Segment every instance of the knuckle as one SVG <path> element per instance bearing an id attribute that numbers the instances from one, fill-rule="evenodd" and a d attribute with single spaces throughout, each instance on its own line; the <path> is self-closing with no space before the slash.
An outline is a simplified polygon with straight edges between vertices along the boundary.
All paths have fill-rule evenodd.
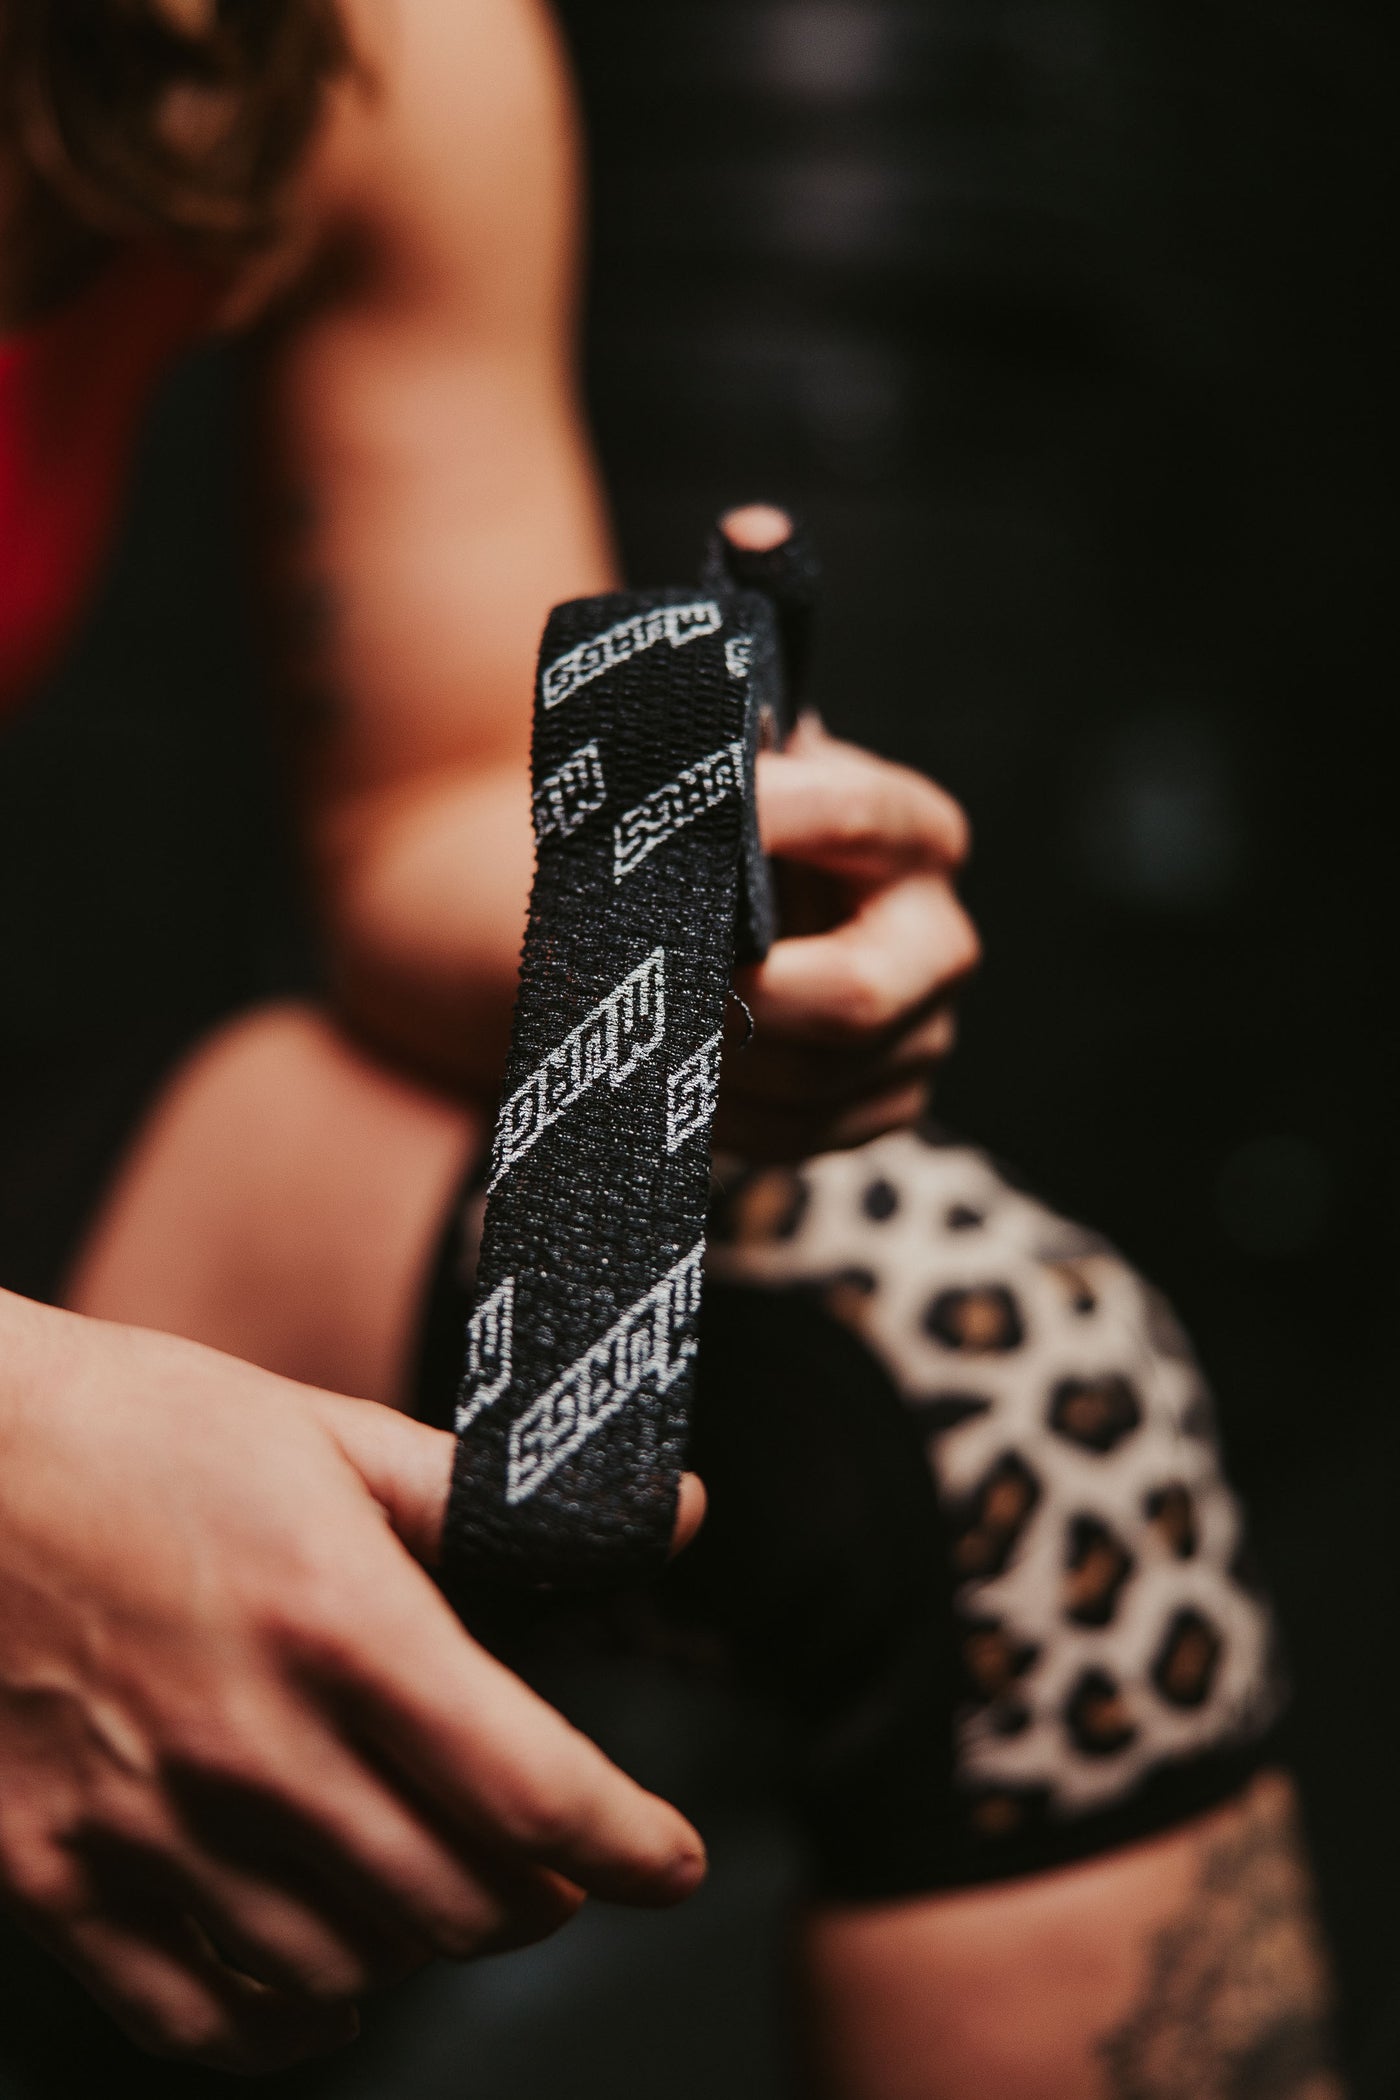
<path id="1" fill-rule="evenodd" d="M 282 1618 L 274 1637 L 281 1661 L 301 1680 L 344 1684 L 363 1675 L 365 1647 L 362 1631 L 353 1621 L 343 1602 L 332 1603 L 310 1598 L 300 1606 L 293 1603 Z"/>
<path id="2" fill-rule="evenodd" d="M 293 1949 L 286 1957 L 286 1987 L 307 2004 L 323 2008 L 351 2004 L 372 1991 L 399 1981 L 427 1958 L 425 1953 L 414 1960 L 400 1948 L 370 1952 L 343 1945 L 320 1945 L 312 1954 Z"/>
<path id="3" fill-rule="evenodd" d="M 882 958 L 868 943 L 852 948 L 846 959 L 838 987 L 834 1018 L 839 1036 L 846 1040 L 858 1040 L 885 1027 L 894 1017 L 895 1007 Z"/>
<path id="4" fill-rule="evenodd" d="M 287 1994 L 306 2006 L 323 2006 L 344 2001 L 367 1987 L 362 1965 L 349 1957 L 337 1954 L 318 1944 L 311 1947 L 289 1941 L 285 1933 L 233 1930 L 219 1933 L 219 1943 L 227 1956 L 253 1973 L 274 1990 Z"/>
<path id="5" fill-rule="evenodd" d="M 430 1857 L 415 1849 L 396 1855 L 382 1854 L 378 1868 L 386 1903 L 386 1923 L 392 1927 L 392 1936 L 379 1958 L 365 1962 L 372 1972 L 365 1987 L 379 1988 L 417 1970 L 436 1955 L 459 1961 L 476 1954 L 499 1923 L 499 1900 L 478 1882 L 469 1861 Z"/>
<path id="6" fill-rule="evenodd" d="M 456 1880 L 446 1885 L 437 1877 L 429 1887 L 420 1880 L 418 1886 L 404 1894 L 399 1907 L 400 1922 L 405 1929 L 405 1939 L 394 1974 L 375 1974 L 374 1987 L 415 1971 L 436 1956 L 456 1961 L 469 1959 L 481 1951 L 499 1927 L 503 1901 L 476 1882 L 469 1869 L 461 1869 Z"/>
<path id="7" fill-rule="evenodd" d="M 843 794 L 830 819 L 832 842 L 854 856 L 863 857 L 881 848 L 886 842 L 887 827 L 883 819 L 878 798 L 868 785 L 852 788 Z"/>
<path id="8" fill-rule="evenodd" d="M 76 1915 L 82 1905 L 84 1880 L 71 1856 L 59 1845 L 42 1842 L 17 1846 L 0 1867 L 11 1903 L 22 1915 L 33 1921 L 60 1924 Z"/>
<path id="9" fill-rule="evenodd" d="M 340 1671 L 363 1649 L 363 1634 L 346 1591 L 345 1566 L 333 1567 L 327 1559 L 308 1551 L 292 1571 L 281 1570 L 279 1581 L 256 1600 L 253 1616 L 263 1645 L 278 1660 L 290 1660 L 300 1667 Z"/>
<path id="10" fill-rule="evenodd" d="M 269 1759 L 254 1716 L 241 1712 L 235 1702 L 211 1703 L 202 1714 L 190 1717 L 187 1727 L 172 1726 L 160 1760 L 160 1776 L 168 1795 L 177 1802 L 193 1798 L 203 1801 L 260 1796 L 269 1791 Z"/>
<path id="11" fill-rule="evenodd" d="M 508 1847 L 531 1859 L 570 1847 L 588 1819 L 583 1787 L 588 1766 L 580 1766 L 576 1748 L 569 1741 L 535 1740 L 528 1761 L 518 1757 L 513 1768 L 501 1775 L 491 1797 L 491 1812 L 498 1834 Z"/>
<path id="12" fill-rule="evenodd" d="M 311 1970 L 302 1985 L 300 1993 L 308 2002 L 320 2006 L 333 2006 L 355 2000 L 384 1983 L 396 1981 L 403 1972 L 400 1966 L 386 1963 L 378 1966 L 366 1959 L 347 1954 L 340 1958 L 328 1960 Z"/>
<path id="13" fill-rule="evenodd" d="M 516 1787 L 498 1807 L 498 1822 L 501 1835 L 509 1847 L 530 1858 L 555 1853 L 574 1835 L 574 1822 L 562 1791 L 556 1791 L 540 1779 L 528 1785 Z"/>
<path id="14" fill-rule="evenodd" d="M 961 905 L 956 905 L 953 935 L 953 956 L 950 974 L 957 979 L 973 973 L 981 963 L 983 951 L 981 937 L 973 921 Z"/>
<path id="15" fill-rule="evenodd" d="M 442 1919 L 435 1935 L 435 1951 L 454 1960 L 465 1960 L 486 1953 L 529 1945 L 548 1937 L 577 1912 L 584 1900 L 582 1892 L 545 1871 L 526 1875 L 507 1889 L 479 1890 L 464 1899 L 455 1917 Z"/>

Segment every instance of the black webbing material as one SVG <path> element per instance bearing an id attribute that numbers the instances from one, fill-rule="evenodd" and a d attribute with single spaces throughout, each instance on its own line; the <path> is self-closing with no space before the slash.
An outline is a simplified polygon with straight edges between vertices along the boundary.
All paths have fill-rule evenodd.
<path id="1" fill-rule="evenodd" d="M 781 741 L 815 582 L 811 559 L 798 538 L 769 554 L 743 555 L 716 538 L 698 589 L 640 590 L 569 602 L 552 612 L 541 644 L 532 756 L 537 863 L 505 1089 L 489 1167 L 486 1218 L 457 1415 L 458 1449 L 443 1552 L 448 1587 L 468 1595 L 474 1584 L 591 1586 L 655 1573 L 667 1556 L 686 1445 L 721 1037 L 733 962 L 764 955 L 774 933 L 772 894 L 754 816 L 754 758 L 762 740 Z"/>

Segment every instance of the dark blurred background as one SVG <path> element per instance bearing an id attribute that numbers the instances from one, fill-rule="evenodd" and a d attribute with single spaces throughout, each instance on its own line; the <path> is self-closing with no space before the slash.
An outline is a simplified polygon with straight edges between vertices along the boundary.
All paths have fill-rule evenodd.
<path id="1" fill-rule="evenodd" d="M 640 580 L 688 572 L 698 523 L 722 502 L 757 493 L 791 501 L 814 525 L 829 570 L 818 696 L 831 725 L 931 771 L 966 802 L 978 841 L 968 891 L 988 949 L 940 1110 L 1120 1242 L 1178 1301 L 1220 1395 L 1229 1450 L 1284 1614 L 1298 1687 L 1296 1753 L 1347 1999 L 1347 2035 L 1366 2090 L 1400 2092 L 1400 1814 L 1394 1792 L 1400 1617 L 1394 1507 L 1400 1476 L 1392 1322 L 1396 1249 L 1395 1033 L 1385 986 L 1395 935 L 1394 776 L 1380 756 L 1392 689 L 1391 338 L 1381 330 L 1394 194 L 1395 11 L 1339 0 L 1215 7 L 1160 0 L 580 0 L 569 6 L 596 154 L 592 395 L 629 565 Z"/>
<path id="2" fill-rule="evenodd" d="M 968 889 L 988 947 L 940 1111 L 1110 1234 L 1171 1292 L 1201 1346 L 1287 1629 L 1298 1692 L 1293 1744 L 1344 1989 L 1344 2035 L 1361 2100 L 1400 2092 L 1397 1486 L 1394 1027 L 1384 989 L 1396 922 L 1391 765 L 1389 336 L 1382 331 L 1393 187 L 1395 11 L 1356 0 L 1246 0 L 1228 9 L 1167 0 L 567 0 L 594 162 L 589 388 L 628 567 L 638 582 L 685 577 L 714 510 L 753 495 L 792 503 L 816 529 L 828 572 L 817 696 L 831 726 L 931 771 L 967 803 L 978 841 Z M 196 358 L 167 389 L 106 597 L 46 703 L 8 733 L 0 779 L 0 1135 L 9 1161 L 0 1197 L 43 1232 L 52 1160 L 96 1178 L 150 1072 L 220 1011 L 305 980 L 308 963 L 265 753 L 236 575 L 237 361 L 221 351 Z M 761 1806 L 762 1755 L 736 1721 L 681 1692 L 582 1693 L 638 1766 L 696 1799 L 719 1840 L 716 1885 L 671 1937 L 608 1917 L 523 1960 L 411 1996 L 330 2087 L 337 2095 L 598 2092 L 773 2094 L 779 1898 L 794 1865 Z"/>

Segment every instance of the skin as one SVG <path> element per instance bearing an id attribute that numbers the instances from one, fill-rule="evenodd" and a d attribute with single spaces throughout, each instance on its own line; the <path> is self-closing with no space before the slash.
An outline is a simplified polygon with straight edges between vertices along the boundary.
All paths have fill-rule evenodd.
<path id="1" fill-rule="evenodd" d="M 684 1820 L 637 1789 L 470 1641 L 420 1567 L 434 1556 L 450 1461 L 449 1440 L 366 1403 L 334 1400 L 169 1338 L 81 1319 L 0 1297 L 0 1898 L 148 2048 L 228 2067 L 264 2070 L 347 2039 L 359 1995 L 441 1953 L 462 1957 L 541 1936 L 570 1916 L 586 1892 L 667 1904 L 699 1882 L 704 1848 Z M 321 1019 L 304 1015 L 263 1017 L 229 1042 L 211 1044 L 177 1080 L 133 1157 L 129 1197 L 146 1162 L 162 1185 L 165 1130 L 223 1142 L 228 1201 L 200 1211 L 186 1267 L 167 1239 L 157 1255 L 186 1293 L 153 1322 L 263 1359 L 367 1395 L 397 1384 L 413 1313 L 412 1269 L 479 1126 L 464 1103 L 437 1101 L 372 1066 Z M 356 388 L 413 342 L 409 381 L 458 354 L 459 342 L 371 300 L 339 383 L 376 428 L 383 395 L 368 404 Z M 13 321 L 45 305 L 57 287 L 23 244 L 5 242 L 0 312 Z M 278 1344 L 233 1317 L 240 1301 L 284 1297 L 270 1254 L 286 1255 L 292 1313 Z M 317 165 L 323 203 L 293 212 L 295 243 L 309 254 L 344 193 Z M 279 256 L 228 296 L 245 323 L 293 273 Z M 316 1264 L 288 1237 L 274 1249 L 271 1220 L 321 1231 L 343 1200 L 342 1232 Z M 26 224 L 27 186 L 0 168 L 0 230 Z M 307 328 L 269 348 L 269 414 Z M 174 1159 L 181 1186 L 215 1193 L 212 1153 Z M 104 1244 L 120 1255 L 124 1234 L 98 1229 L 92 1292 L 77 1283 L 74 1303 L 96 1310 Z M 355 871 L 394 860 L 330 845 L 325 865 Z M 491 949 L 482 1012 L 503 995 L 503 958 Z M 678 1542 L 695 1529 L 701 1498 L 691 1483 L 678 1516 Z M 116 1318 L 131 1319 L 141 1292 L 107 1293 Z M 66 265 L 89 252 L 80 229 L 62 246 Z M 327 135 L 327 169 L 338 166 L 344 126 Z M 388 477 L 367 471 L 363 486 L 382 502 Z M 353 443 L 353 416 L 331 438 Z M 337 1147 L 352 1155 L 337 1184 Z"/>
<path id="2" fill-rule="evenodd" d="M 530 868 L 526 757 L 533 649 L 549 604 L 611 583 L 613 558 L 573 390 L 576 127 L 549 19 L 528 0 L 402 0 L 350 15 L 373 87 L 343 89 L 293 199 L 289 252 L 229 291 L 229 321 L 258 328 L 267 618 L 336 995 L 332 1018 L 293 1007 L 245 1017 L 203 1046 L 156 1107 L 94 1225 L 70 1284 L 89 1408 L 115 1391 L 137 1461 L 115 1474 L 143 1496 L 119 1536 L 144 1540 L 151 1408 L 163 1406 L 162 1476 L 191 1530 L 112 1617 L 129 1643 L 116 1685 L 95 1678 L 80 1737 L 146 1749 L 73 1753 L 66 1709 L 35 1733 L 33 1810 L 2 1862 L 25 1916 L 139 2034 L 165 2049 L 267 2063 L 341 2037 L 349 2000 L 440 1946 L 404 1897 L 391 1949 L 364 1948 L 362 1913 L 300 1883 L 292 1896 L 251 1857 L 212 1863 L 167 1772 L 187 1769 L 189 1717 L 166 1652 L 216 1671 L 205 1711 L 275 1711 L 269 1770 L 233 1722 L 201 1735 L 210 1772 L 290 1821 L 294 1857 L 325 1843 L 324 1821 L 287 1774 L 326 1766 L 350 1790 L 369 1787 L 303 1657 L 331 1653 L 417 1801 L 424 1770 L 450 1839 L 428 1873 L 472 1874 L 472 1902 L 501 1908 L 450 1951 L 549 1928 L 590 1887 L 669 1896 L 696 1874 L 694 1838 L 644 1797 L 592 1796 L 564 1770 L 578 1750 L 559 1722 L 450 1626 L 393 1533 L 432 1551 L 344 1425 L 393 1420 L 306 1391 L 327 1383 L 377 1402 L 404 1398 L 415 1307 L 445 1198 L 479 1147 L 505 1041 Z M 795 931 L 741 985 L 757 1025 L 750 1049 L 728 1060 L 718 1140 L 763 1156 L 794 1157 L 908 1121 L 952 1038 L 951 1001 L 978 948 L 953 886 L 968 845 L 963 814 L 932 782 L 830 739 L 809 721 L 788 751 L 761 760 L 758 814 L 767 845 L 794 869 Z M 1110 2045 L 1152 1977 L 1153 1949 L 1203 1874 L 1218 1820 L 1208 1817 L 1148 1846 L 997 1890 L 810 1916 L 801 1936 L 817 2092 L 854 2097 L 1157 2092 L 1110 2082 Z M 30 1405 L 35 1486 L 22 1504 L 76 1605 L 39 1650 L 47 1685 L 82 1656 L 124 1655 L 104 1626 L 113 1562 L 102 1557 L 113 1483 L 50 1517 L 43 1438 Z M 78 1897 L 50 1862 L 121 1849 L 132 1788 L 176 1897 L 152 1953 L 98 1875 Z M 329 1466 L 317 1543 L 338 1574 L 363 1557 L 367 1512 L 399 1620 L 357 1585 L 333 1638 L 319 1630 L 336 1584 L 321 1566 L 302 1614 L 296 1580 L 248 1587 L 250 1567 L 295 1572 L 312 1526 L 277 1520 L 288 1481 L 318 1483 Z M 431 1638 L 472 1684 L 423 1721 L 438 1750 L 456 1722 L 452 1759 L 419 1751 L 412 1725 L 427 1696 L 384 1689 L 385 1654 L 404 1672 Z M 237 1353 L 301 1386 L 193 1352 L 122 1380 L 120 1352 L 173 1348 L 141 1336 L 114 1347 L 96 1321 L 131 1320 Z M 481 1836 L 526 1883 L 481 1896 Z M 404 1423 L 439 1509 L 446 1452 Z M 38 1343 L 30 1389 L 47 1396 L 72 1378 Z M 524 1830 L 491 1792 L 537 1777 Z M 206 1409 L 237 1459 L 207 1467 Z M 28 1650 L 4 1681 L 25 1725 Z M 759 545 L 776 522 L 750 511 L 730 529 Z M 371 1813 L 404 1818 L 390 1769 Z M 592 1755 L 588 1785 L 624 1782 Z M 84 1472 L 76 1431 L 58 1455 Z"/>
<path id="3" fill-rule="evenodd" d="M 982 2100 L 1344 2100 L 1328 2039 L 1329 1988 L 1289 1782 L 1265 1773 L 1236 1801 L 1168 1835 L 1032 1880 L 905 1903 L 821 1911 L 806 1920 L 802 1939 L 801 2020 L 809 2100 L 960 2100 L 973 2092 Z"/>
<path id="4" fill-rule="evenodd" d="M 176 1338 L 102 1326 L 0 1294 L 0 1352 L 6 1367 L 0 1430 L 0 1878 L 7 1907 L 82 1980 L 133 2038 L 154 2050 L 239 2070 L 268 2069 L 349 2039 L 358 1996 L 440 1954 L 461 1958 L 541 1937 L 570 1916 L 586 1893 L 663 1904 L 689 1893 L 704 1872 L 700 1841 L 672 1808 L 644 1794 L 466 1636 L 432 1581 L 452 1440 L 384 1408 L 299 1387 Z"/>
<path id="5" fill-rule="evenodd" d="M 354 20 L 380 85 L 373 101 L 350 89 L 305 180 L 304 218 L 354 257 L 322 301 L 267 329 L 263 400 L 267 577 L 282 666 L 291 748 L 343 1015 L 374 1047 L 457 1094 L 489 1099 L 497 1081 L 513 998 L 532 856 L 528 806 L 529 716 L 537 638 L 553 602 L 610 587 L 617 575 L 575 392 L 574 331 L 577 172 L 572 105 L 551 26 L 540 8 L 510 0 L 459 10 L 419 1 L 399 5 L 387 40 L 382 9 Z M 812 724 L 797 753 L 766 758 L 758 786 L 760 823 L 771 851 L 830 874 L 839 886 L 838 924 L 781 945 L 743 988 L 760 1026 L 754 1055 L 730 1062 L 721 1141 L 747 1140 L 771 1110 L 770 1144 L 800 1151 L 906 1117 L 948 1033 L 928 1020 L 976 961 L 977 938 L 952 889 L 967 846 L 967 822 L 949 798 L 923 777 L 825 738 Z"/>

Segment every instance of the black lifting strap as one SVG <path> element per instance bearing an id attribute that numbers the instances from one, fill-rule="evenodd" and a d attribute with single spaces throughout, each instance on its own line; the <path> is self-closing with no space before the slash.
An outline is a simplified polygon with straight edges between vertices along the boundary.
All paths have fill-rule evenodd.
<path id="1" fill-rule="evenodd" d="M 490 1160 L 484 1234 L 457 1413 L 458 1446 L 444 1545 L 446 1586 L 461 1599 L 479 1585 L 591 1587 L 656 1574 L 667 1557 L 687 1439 L 724 1010 L 734 961 L 761 959 L 774 937 L 774 901 L 754 815 L 754 761 L 761 744 L 783 741 L 803 670 L 817 571 L 798 533 L 770 553 L 745 553 L 715 535 L 697 588 L 630 591 L 569 602 L 551 612 L 540 651 L 531 762 L 537 861 L 505 1087 Z"/>

